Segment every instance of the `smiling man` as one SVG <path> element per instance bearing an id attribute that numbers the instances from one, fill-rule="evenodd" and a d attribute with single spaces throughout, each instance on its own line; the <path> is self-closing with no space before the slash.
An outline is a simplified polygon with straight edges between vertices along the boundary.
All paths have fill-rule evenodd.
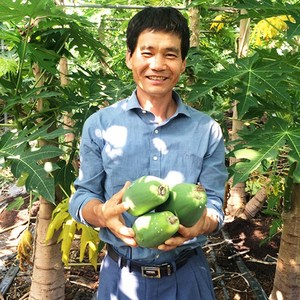
<path id="1" fill-rule="evenodd" d="M 158 121 L 162 122 L 174 114 L 177 107 L 172 97 L 173 88 L 178 82 L 181 73 L 185 70 L 186 60 L 181 57 L 181 39 L 175 33 L 159 32 L 151 30 L 146 30 L 139 35 L 136 48 L 133 52 L 129 49 L 126 56 L 126 61 L 127 65 L 132 71 L 134 79 L 137 85 L 136 95 L 139 100 L 140 105 L 144 108 L 151 111 L 156 117 Z"/>
<path id="2" fill-rule="evenodd" d="M 128 24 L 126 63 L 132 72 L 136 87 L 131 96 L 97 112 L 86 120 L 83 130 L 80 151 L 80 174 L 75 183 L 76 191 L 70 202 L 70 212 L 77 221 L 100 228 L 100 239 L 106 243 L 108 251 L 101 265 L 98 299 L 135 300 L 175 299 L 180 300 L 200 299 L 207 300 L 214 299 L 213 287 L 209 268 L 201 247 L 206 241 L 205 235 L 214 232 L 222 226 L 223 218 L 222 209 L 225 183 L 227 174 L 224 162 L 225 154 L 222 134 L 219 125 L 207 115 L 192 108 L 184 103 L 174 89 L 186 65 L 186 59 L 189 48 L 189 30 L 186 19 L 176 9 L 168 7 L 148 7 L 135 15 Z M 178 235 L 172 237 L 156 248 L 142 248 L 137 245 L 132 227 L 136 218 L 127 212 L 128 208 L 122 201 L 123 194 L 130 182 L 144 175 L 152 175 L 162 178 L 171 186 L 181 182 L 200 183 L 205 187 L 208 198 L 205 212 L 195 225 L 191 227 L 180 225 Z"/>

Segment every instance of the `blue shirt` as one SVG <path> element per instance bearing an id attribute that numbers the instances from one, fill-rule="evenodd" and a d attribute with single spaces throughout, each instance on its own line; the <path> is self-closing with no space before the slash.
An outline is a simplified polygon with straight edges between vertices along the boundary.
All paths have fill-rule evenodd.
<path id="1" fill-rule="evenodd" d="M 171 186 L 180 182 L 200 183 L 205 187 L 208 198 L 207 207 L 214 208 L 218 214 L 220 227 L 224 216 L 222 211 L 225 182 L 227 178 L 227 172 L 225 166 L 225 150 L 222 133 L 220 127 L 211 117 L 184 104 L 177 93 L 173 92 L 173 98 L 177 104 L 177 111 L 173 116 L 161 123 L 156 123 L 154 114 L 141 108 L 134 92 L 131 96 L 99 111 L 90 116 L 85 122 L 82 134 L 80 149 L 80 169 L 79 176 L 75 182 L 76 191 L 71 199 L 69 210 L 75 220 L 87 224 L 81 214 L 81 208 L 90 200 L 96 198 L 103 202 L 108 200 L 123 187 L 126 181 L 132 181 L 144 175 L 153 175 L 164 179 Z M 114 246 L 118 252 L 131 259 L 150 264 L 158 264 L 172 261 L 184 248 L 198 247 L 206 241 L 206 236 L 200 236 L 171 251 L 162 251 L 157 249 L 135 248 L 127 246 L 106 228 L 100 228 L 100 239 Z M 127 226 L 131 227 L 136 218 L 125 212 L 124 217 Z"/>

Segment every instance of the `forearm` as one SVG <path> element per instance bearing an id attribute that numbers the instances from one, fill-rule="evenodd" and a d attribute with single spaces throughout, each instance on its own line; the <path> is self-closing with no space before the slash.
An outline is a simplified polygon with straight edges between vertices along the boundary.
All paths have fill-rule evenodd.
<path id="1" fill-rule="evenodd" d="M 207 208 L 203 226 L 202 230 L 203 230 L 202 234 L 209 234 L 215 231 L 219 226 L 219 216 L 215 209 L 209 208 Z"/>
<path id="2" fill-rule="evenodd" d="M 86 222 L 95 227 L 106 227 L 105 220 L 103 216 L 103 203 L 97 199 L 92 199 L 83 206 L 82 211 L 82 216 Z"/>

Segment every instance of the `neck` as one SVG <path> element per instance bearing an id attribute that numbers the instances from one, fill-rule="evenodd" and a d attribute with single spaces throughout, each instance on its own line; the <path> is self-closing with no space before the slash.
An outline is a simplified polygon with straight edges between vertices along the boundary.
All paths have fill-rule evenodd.
<path id="1" fill-rule="evenodd" d="M 140 104 L 142 107 L 144 109 L 151 112 L 155 115 L 156 119 L 157 122 L 160 123 L 171 117 L 176 111 L 177 105 L 175 101 L 172 97 L 170 97 L 166 99 L 161 99 L 150 98 L 141 100 L 139 99 Z"/>

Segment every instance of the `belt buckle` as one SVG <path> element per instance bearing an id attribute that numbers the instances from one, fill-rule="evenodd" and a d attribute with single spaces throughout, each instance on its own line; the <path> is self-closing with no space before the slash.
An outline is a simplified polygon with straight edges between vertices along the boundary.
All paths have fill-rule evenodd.
<path id="1" fill-rule="evenodd" d="M 148 266 L 141 266 L 141 272 L 143 277 L 150 278 L 161 278 L 161 276 L 160 267 Z"/>

